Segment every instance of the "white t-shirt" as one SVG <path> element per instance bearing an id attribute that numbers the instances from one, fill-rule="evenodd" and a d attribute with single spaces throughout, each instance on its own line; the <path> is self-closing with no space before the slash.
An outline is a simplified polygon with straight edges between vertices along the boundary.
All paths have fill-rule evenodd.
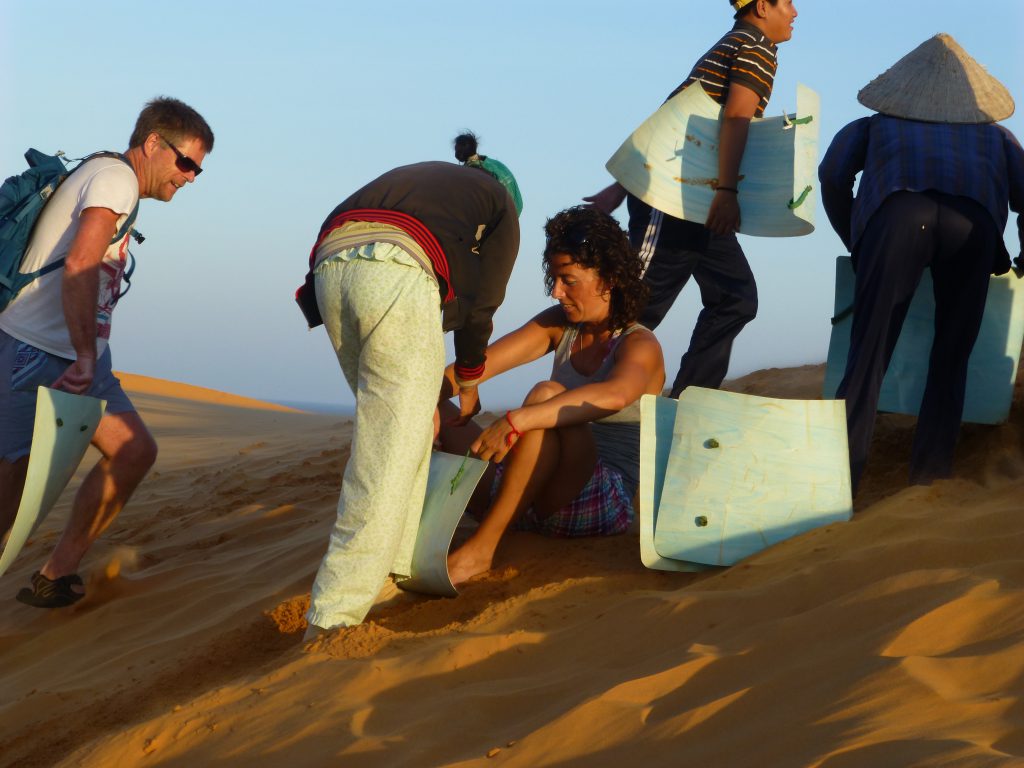
<path id="1" fill-rule="evenodd" d="M 133 169 L 118 158 L 98 157 L 85 163 L 68 176 L 44 207 L 25 255 L 21 272 L 31 272 L 67 256 L 78 229 L 82 212 L 88 208 L 107 208 L 119 214 L 116 224 L 119 230 L 138 201 L 139 185 Z M 62 285 L 63 269 L 57 269 L 27 285 L 0 315 L 0 329 L 13 337 L 56 355 L 73 360 L 76 356 L 65 321 L 62 304 Z M 124 238 L 108 247 L 101 262 L 97 308 L 97 355 L 103 354 L 110 336 L 112 311 L 118 295 L 127 258 L 128 234 Z"/>

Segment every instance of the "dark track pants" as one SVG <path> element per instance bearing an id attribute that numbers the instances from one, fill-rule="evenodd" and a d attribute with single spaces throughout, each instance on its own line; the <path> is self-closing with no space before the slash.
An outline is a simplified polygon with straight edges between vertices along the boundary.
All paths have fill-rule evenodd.
<path id="1" fill-rule="evenodd" d="M 968 359 L 978 336 L 999 239 L 994 222 L 982 206 L 971 199 L 933 192 L 903 192 L 892 193 L 873 216 L 854 250 L 855 294 L 850 351 L 844 376 L 835 397 L 846 400 L 852 483 L 857 487 L 867 459 L 882 382 L 923 269 L 931 268 L 935 302 L 935 333 L 927 378 L 912 449 L 910 482 L 919 483 L 950 476 L 964 403 Z"/>
<path id="2" fill-rule="evenodd" d="M 682 356 L 679 370 L 672 385 L 671 394 L 675 398 L 689 385 L 718 388 L 727 374 L 733 341 L 745 325 L 757 315 L 757 290 L 753 274 L 735 235 L 717 236 L 702 225 L 674 218 L 654 209 L 631 195 L 628 199 L 630 239 L 645 264 L 644 281 L 650 289 L 649 302 L 639 319 L 647 328 L 656 329 L 670 309 L 684 285 L 693 277 L 700 290 L 703 307 L 693 331 L 687 352 Z"/>

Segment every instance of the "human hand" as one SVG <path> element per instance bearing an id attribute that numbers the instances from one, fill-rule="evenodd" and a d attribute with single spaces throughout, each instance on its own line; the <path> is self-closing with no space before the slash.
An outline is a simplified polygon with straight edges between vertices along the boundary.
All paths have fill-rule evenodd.
<path id="1" fill-rule="evenodd" d="M 51 386 L 55 389 L 62 389 L 73 394 L 83 394 L 90 386 L 95 375 L 95 359 L 85 356 L 75 360 Z"/>
<path id="2" fill-rule="evenodd" d="M 500 462 L 516 443 L 520 434 L 512 425 L 506 416 L 495 420 L 492 424 L 485 428 L 471 446 L 472 452 L 479 458 L 486 461 Z"/>
<path id="3" fill-rule="evenodd" d="M 478 388 L 475 384 L 467 387 L 460 387 L 459 392 L 459 398 L 460 412 L 459 416 L 449 422 L 450 426 L 465 426 L 481 409 L 479 398 Z"/>
<path id="4" fill-rule="evenodd" d="M 591 196 L 586 196 L 582 198 L 588 204 L 604 213 L 609 215 L 621 205 L 626 195 L 626 190 L 620 184 L 616 182 L 603 189 L 597 193 Z"/>
<path id="5" fill-rule="evenodd" d="M 740 226 L 741 214 L 737 194 L 720 188 L 716 193 L 712 201 L 706 223 L 706 227 L 716 234 L 723 235 L 737 232 Z"/>

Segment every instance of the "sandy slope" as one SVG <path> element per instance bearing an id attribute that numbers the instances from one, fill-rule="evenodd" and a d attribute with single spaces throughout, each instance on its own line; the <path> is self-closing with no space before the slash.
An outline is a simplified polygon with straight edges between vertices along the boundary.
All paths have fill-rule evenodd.
<path id="1" fill-rule="evenodd" d="M 172 385 L 131 381 L 139 405 L 162 445 L 158 468 L 87 560 L 89 598 L 73 608 L 44 614 L 5 598 L 0 608 L 0 765 L 337 765 L 354 766 L 511 765 L 819 766 L 1024 765 L 1024 538 L 1020 521 L 1024 484 L 1024 416 L 1019 401 L 1007 426 L 965 429 L 956 479 L 927 488 L 903 488 L 913 420 L 884 416 L 853 523 L 827 527 L 773 548 L 731 569 L 693 576 L 650 572 L 640 567 L 635 536 L 568 542 L 512 534 L 497 570 L 452 600 L 414 597 L 389 590 L 368 623 L 302 648 L 303 610 L 331 520 L 351 427 L 334 418 L 262 408 L 229 396 L 215 399 Z M 758 372 L 732 384 L 736 390 L 779 396 L 816 396 L 823 367 Z M 0 586 L 0 594 L 13 594 L 37 566 L 67 511 L 66 498 Z"/>

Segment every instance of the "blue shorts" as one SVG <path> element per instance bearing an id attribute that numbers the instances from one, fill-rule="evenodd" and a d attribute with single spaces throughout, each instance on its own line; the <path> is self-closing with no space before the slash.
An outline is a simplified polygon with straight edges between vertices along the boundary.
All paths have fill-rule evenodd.
<path id="1" fill-rule="evenodd" d="M 29 454 L 34 426 L 37 392 L 38 386 L 51 386 L 73 361 L 49 353 L 14 338 L 0 330 L 0 459 L 13 462 Z M 106 413 L 134 412 L 135 408 L 112 372 L 111 356 L 109 346 L 98 359 L 94 379 L 86 395 L 107 401 Z"/>

